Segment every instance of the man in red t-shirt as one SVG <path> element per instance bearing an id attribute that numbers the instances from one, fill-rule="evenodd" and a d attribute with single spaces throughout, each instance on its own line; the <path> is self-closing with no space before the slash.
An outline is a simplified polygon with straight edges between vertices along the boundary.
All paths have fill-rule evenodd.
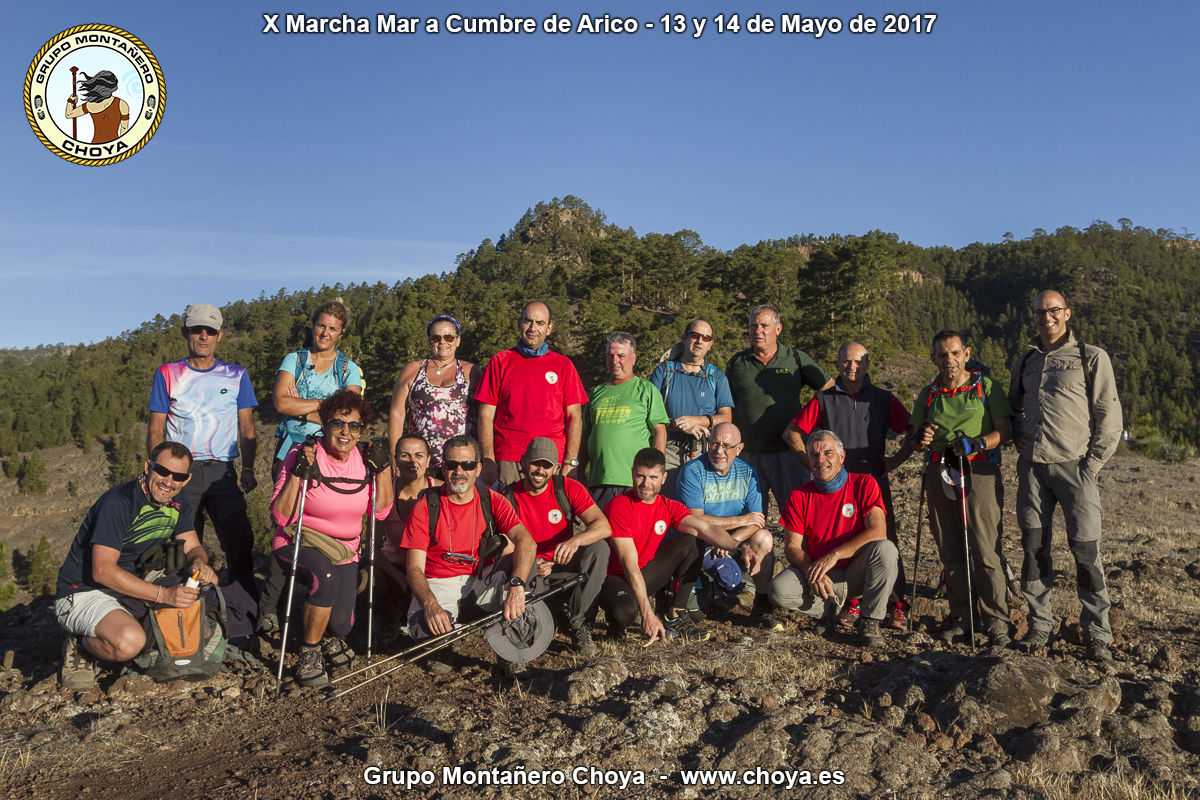
<path id="1" fill-rule="evenodd" d="M 485 492 L 497 533 L 504 533 L 511 542 L 505 554 L 511 553 L 513 566 L 507 594 L 503 607 L 505 621 L 514 619 L 524 614 L 526 577 L 532 574 L 535 544 L 510 504 L 499 493 L 474 485 L 480 471 L 479 444 L 471 436 L 459 435 L 447 440 L 443 449 L 444 486 L 429 490 L 439 493 L 439 511 L 436 529 L 431 537 L 428 501 L 419 500 L 410 514 L 400 546 L 407 551 L 407 577 L 413 598 L 409 610 L 409 630 L 414 639 L 420 639 L 449 632 L 461 614 L 462 603 L 470 597 L 469 580 L 479 566 L 480 545 L 486 526 L 480 503 Z M 430 661 L 430 667 L 436 672 L 450 671 L 442 661 Z"/>
<path id="2" fill-rule="evenodd" d="M 609 522 L 583 485 L 574 479 L 558 477 L 558 456 L 555 443 L 545 436 L 531 440 L 520 462 L 525 478 L 506 487 L 503 493 L 513 505 L 536 544 L 536 569 L 540 592 L 544 583 L 550 589 L 582 573 L 584 582 L 575 586 L 568 595 L 569 631 L 574 651 L 585 658 L 597 653 L 588 624 L 604 580 L 609 548 L 602 543 L 611 533 Z M 578 532 L 574 531 L 576 519 L 585 527 Z"/>
<path id="3" fill-rule="evenodd" d="M 886 514 L 878 484 L 872 476 L 846 472 L 844 445 L 833 431 L 818 430 L 808 438 L 807 451 L 813 466 L 813 479 L 792 492 L 780 519 L 785 532 L 785 555 L 790 565 L 773 580 L 769 588 L 770 599 L 780 608 L 797 609 L 810 616 L 824 618 L 830 626 L 835 625 L 838 611 L 848 597 L 860 597 L 859 631 L 864 645 L 877 647 L 884 643 L 880 630 L 888 597 L 897 578 L 898 550 L 886 537 Z"/>
<path id="4" fill-rule="evenodd" d="M 608 619 L 610 636 L 619 640 L 624 638 L 626 629 L 640 613 L 648 645 L 659 638 L 675 637 L 705 641 L 711 634 L 699 628 L 687 613 L 685 606 L 701 566 L 698 548 L 690 537 L 697 537 L 720 548 L 741 554 L 748 575 L 757 574 L 762 562 L 753 549 L 734 539 L 726 532 L 694 515 L 680 502 L 659 495 L 666 476 L 666 459 L 660 450 L 648 447 L 636 453 L 632 468 L 633 489 L 612 499 L 605 511 L 613 531 L 609 543 L 613 551 L 599 601 Z M 649 601 L 649 596 L 664 590 L 672 579 L 680 582 L 674 596 L 674 606 L 660 621 Z M 670 528 L 679 533 L 667 537 Z"/>
<path id="5" fill-rule="evenodd" d="M 484 464 L 483 481 L 490 485 L 498 478 L 505 486 L 520 479 L 518 463 L 532 438 L 543 436 L 555 441 L 562 474 L 568 477 L 578 464 L 582 427 L 581 407 L 588 399 L 577 371 L 570 359 L 559 353 L 550 352 L 546 339 L 553 330 L 549 307 L 539 301 L 525 305 L 518 323 L 520 338 L 514 347 L 496 354 L 488 363 L 475 398 L 479 405 L 478 429 Z"/>

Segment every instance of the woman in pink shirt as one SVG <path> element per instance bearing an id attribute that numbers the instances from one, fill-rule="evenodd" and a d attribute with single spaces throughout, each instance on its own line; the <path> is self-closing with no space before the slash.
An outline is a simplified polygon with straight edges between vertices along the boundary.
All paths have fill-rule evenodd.
<path id="1" fill-rule="evenodd" d="M 312 478 L 305 496 L 302 536 L 296 577 L 308 587 L 303 616 L 303 640 L 295 679 L 301 686 L 320 687 L 330 683 L 324 665 L 343 666 L 353 661 L 354 653 L 343 640 L 352 627 L 357 581 L 357 569 L 364 514 L 369 513 L 371 492 L 377 490 L 375 517 L 382 521 L 389 513 L 393 500 L 393 482 L 386 444 L 374 443 L 364 456 L 358 440 L 373 417 L 371 407 L 359 394 L 344 388 L 324 400 L 318 409 L 323 435 L 314 443 L 296 444 L 288 453 L 275 486 L 270 508 L 277 526 L 271 549 L 287 572 L 291 570 L 303 472 L 312 465 Z"/>

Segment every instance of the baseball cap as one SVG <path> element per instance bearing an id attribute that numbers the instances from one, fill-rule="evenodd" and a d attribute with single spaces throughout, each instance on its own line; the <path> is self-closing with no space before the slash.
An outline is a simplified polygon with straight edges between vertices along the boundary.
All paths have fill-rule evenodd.
<path id="1" fill-rule="evenodd" d="M 559 456 L 557 447 L 553 440 L 546 437 L 536 437 L 530 441 L 525 452 L 525 459 L 530 463 L 538 461 L 544 461 L 553 464 L 559 464 Z"/>
<path id="2" fill-rule="evenodd" d="M 211 304 L 203 303 L 188 305 L 184 315 L 184 327 L 190 328 L 196 326 L 206 326 L 218 331 L 222 330 L 223 318 L 220 310 Z"/>

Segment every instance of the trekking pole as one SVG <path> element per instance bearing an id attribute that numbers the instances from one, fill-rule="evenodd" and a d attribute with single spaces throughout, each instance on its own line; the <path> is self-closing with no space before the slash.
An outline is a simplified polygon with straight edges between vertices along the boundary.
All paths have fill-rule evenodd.
<path id="1" fill-rule="evenodd" d="M 958 463 L 960 474 L 960 498 L 961 518 L 963 529 L 965 561 L 966 565 L 967 595 L 969 631 L 972 654 L 975 654 L 974 596 L 972 588 L 971 571 L 971 557 L 969 541 L 968 515 L 966 489 L 965 457 L 961 453 L 958 457 Z"/>
<path id="2" fill-rule="evenodd" d="M 919 573 L 919 562 L 923 516 L 923 512 L 926 490 L 925 485 L 927 468 L 921 471 L 920 476 L 918 513 L 916 539 L 913 569 L 913 579 L 910 594 L 909 614 L 907 620 L 907 632 L 912 632 L 912 620 L 915 613 L 915 603 Z"/>
<path id="3" fill-rule="evenodd" d="M 303 517 L 307 490 L 312 471 L 311 463 L 304 468 L 301 477 L 301 487 L 298 508 L 298 515 L 292 557 L 286 604 L 284 610 L 279 661 L 277 672 L 277 692 L 282 690 L 282 679 L 290 619 L 294 595 L 294 587 L 297 575 Z M 309 436 L 305 443 L 315 442 L 315 437 Z"/>
<path id="4" fill-rule="evenodd" d="M 400 663 L 353 686 L 329 696 L 326 700 L 334 700 L 358 689 L 378 679 L 391 674 L 407 665 L 448 646 L 482 628 L 490 626 L 503 618 L 504 610 L 502 608 L 475 621 L 458 628 L 422 641 L 402 652 L 383 660 L 378 664 L 364 667 L 331 680 L 331 684 L 380 666 L 389 661 L 402 659 Z M 584 580 L 585 575 L 579 574 L 554 588 L 542 593 L 529 595 L 526 599 L 527 607 L 573 587 Z"/>
<path id="5" fill-rule="evenodd" d="M 373 482 L 371 492 L 369 531 L 368 578 L 367 621 L 367 646 L 366 657 L 369 665 L 372 659 L 373 623 L 374 570 L 376 517 L 376 497 L 378 485 L 378 474 L 372 473 Z"/>
<path id="6" fill-rule="evenodd" d="M 70 70 L 72 77 L 72 96 L 77 97 L 77 77 L 78 67 L 72 66 Z M 77 139 L 77 118 L 72 117 L 72 139 Z M 73 108 L 77 108 L 77 105 L 73 104 Z"/>

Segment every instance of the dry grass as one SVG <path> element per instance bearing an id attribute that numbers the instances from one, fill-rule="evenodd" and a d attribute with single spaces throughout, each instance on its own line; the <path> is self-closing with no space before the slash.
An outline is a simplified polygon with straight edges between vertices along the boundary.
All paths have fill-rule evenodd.
<path id="1" fill-rule="evenodd" d="M 1036 790 L 1047 800 L 1191 800 L 1200 796 L 1197 789 L 1155 782 L 1138 773 L 1124 774 L 1113 772 L 1095 772 L 1077 776 L 1053 774 L 1024 765 L 1018 765 L 1013 770 L 1015 780 Z"/>

